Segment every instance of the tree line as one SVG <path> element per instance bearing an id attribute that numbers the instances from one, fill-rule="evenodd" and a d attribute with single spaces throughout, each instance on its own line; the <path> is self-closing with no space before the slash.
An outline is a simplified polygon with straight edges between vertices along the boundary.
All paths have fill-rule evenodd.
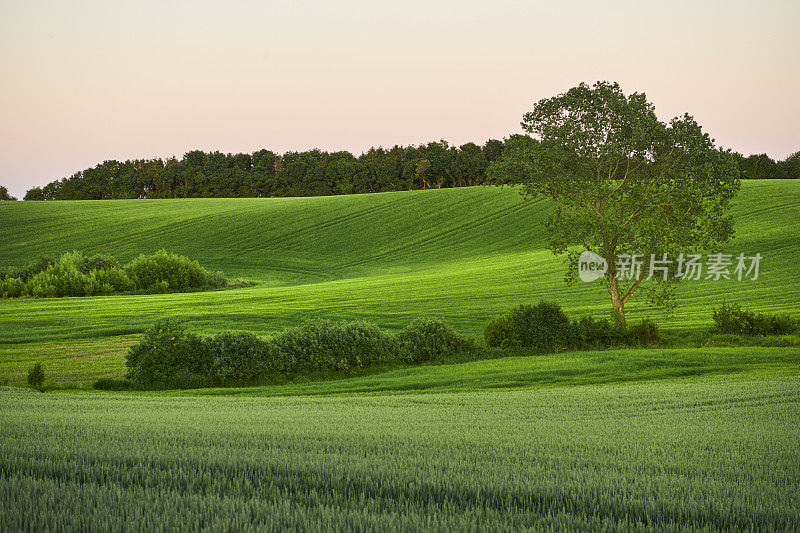
<path id="1" fill-rule="evenodd" d="M 800 150 L 781 161 L 774 160 L 766 154 L 757 154 L 746 157 L 736 152 L 735 156 L 738 161 L 742 179 L 800 179 Z"/>
<path id="2" fill-rule="evenodd" d="M 347 151 L 327 152 L 317 149 L 280 155 L 265 149 L 251 153 L 228 154 L 195 150 L 186 153 L 182 158 L 129 160 L 124 162 L 109 160 L 71 176 L 28 191 L 24 200 L 68 200 L 146 198 L 232 197 L 315 196 L 479 185 L 484 182 L 486 169 L 490 162 L 500 157 L 504 143 L 499 140 L 490 140 L 481 146 L 471 142 L 455 147 L 442 140 L 418 146 L 395 146 L 389 149 L 373 148 L 357 157 Z"/>
<path id="3" fill-rule="evenodd" d="M 357 157 L 347 151 L 327 152 L 318 149 L 280 154 L 264 149 L 251 153 L 228 154 L 195 150 L 186 153 L 182 158 L 128 160 L 124 162 L 109 160 L 41 187 L 35 187 L 27 191 L 24 200 L 69 200 L 155 198 L 316 196 L 480 185 L 486 181 L 486 170 L 491 162 L 500 158 L 506 145 L 504 141 L 492 139 L 481 145 L 470 142 L 459 146 L 451 146 L 444 140 L 417 146 L 395 146 L 389 149 L 371 148 Z M 765 154 L 746 156 L 736 154 L 742 179 L 800 178 L 800 151 L 781 161 L 776 161 Z"/>

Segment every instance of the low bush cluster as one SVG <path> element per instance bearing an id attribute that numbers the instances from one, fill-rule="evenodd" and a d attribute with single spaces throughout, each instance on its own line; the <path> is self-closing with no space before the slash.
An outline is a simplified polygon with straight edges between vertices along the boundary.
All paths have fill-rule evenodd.
<path id="1" fill-rule="evenodd" d="M 162 250 L 150 255 L 141 255 L 122 267 L 113 256 L 101 254 L 85 256 L 80 252 L 67 252 L 57 259 L 42 257 L 23 268 L 8 268 L 0 272 L 0 298 L 15 298 L 23 296 L 31 296 L 39 298 L 50 297 L 103 295 L 128 292 L 151 293 L 183 292 L 224 287 L 228 283 L 222 272 L 210 272 L 202 268 L 197 262 L 176 254 L 170 254 Z"/>
<path id="2" fill-rule="evenodd" d="M 550 352 L 562 349 L 589 349 L 624 346 L 651 346 L 660 343 L 661 336 L 656 324 L 647 319 L 629 326 L 624 324 L 613 323 L 605 319 L 599 320 L 588 316 L 572 322 L 556 303 L 541 302 L 535 306 L 521 305 L 491 321 L 485 329 L 486 344 L 491 348 L 521 348 L 541 352 Z"/>
<path id="3" fill-rule="evenodd" d="M 28 385 L 37 390 L 42 390 L 45 378 L 45 375 L 42 364 L 37 362 L 33 366 L 29 371 L 27 377 L 27 381 Z"/>
<path id="4" fill-rule="evenodd" d="M 269 381 L 281 376 L 322 372 L 348 372 L 399 362 L 416 364 L 450 359 L 471 348 L 470 343 L 457 335 L 447 324 L 437 319 L 416 320 L 396 335 L 392 335 L 365 321 L 335 322 L 327 320 L 314 320 L 284 331 L 267 340 L 246 332 L 223 332 L 210 337 L 199 337 L 174 320 L 167 319 L 158 322 L 146 332 L 141 342 L 130 349 L 126 357 L 127 379 L 135 386 L 142 388 L 190 388 L 219 385 L 250 384 Z M 95 383 L 96 388 L 124 388 L 127 384 L 116 381 Z"/>
<path id="5" fill-rule="evenodd" d="M 784 315 L 771 315 L 759 314 L 743 309 L 737 304 L 729 305 L 724 303 L 718 308 L 713 308 L 712 314 L 718 333 L 727 334 L 754 336 L 781 335 L 789 335 L 800 332 L 800 320 Z"/>

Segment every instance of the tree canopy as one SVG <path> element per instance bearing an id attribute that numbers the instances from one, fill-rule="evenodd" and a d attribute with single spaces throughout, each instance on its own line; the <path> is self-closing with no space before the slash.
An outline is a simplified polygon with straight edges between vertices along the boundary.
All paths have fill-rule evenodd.
<path id="1" fill-rule="evenodd" d="M 57 200 L 135 198 L 246 197 L 281 196 L 314 196 L 479 185 L 485 181 L 485 171 L 489 163 L 502 154 L 503 140 L 490 140 L 483 147 L 471 142 L 458 147 L 440 141 L 418 146 L 395 146 L 388 149 L 374 147 L 357 157 L 346 151 L 329 153 L 317 149 L 280 155 L 268 150 L 260 150 L 250 154 L 225 154 L 218 152 L 189 151 L 181 158 L 117 161 L 107 161 L 41 187 L 31 188 L 25 196 L 25 200 Z"/>
<path id="2" fill-rule="evenodd" d="M 0 201 L 14 201 L 18 199 L 14 197 L 9 194 L 8 189 L 4 186 L 0 186 Z"/>
<path id="3" fill-rule="evenodd" d="M 625 95 L 617 83 L 598 82 L 592 86 L 583 83 L 558 96 L 541 100 L 523 117 L 522 126 L 529 135 L 516 135 L 507 140 L 502 157 L 488 168 L 491 183 L 520 185 L 522 193 L 529 197 L 541 195 L 551 199 L 558 206 L 547 222 L 548 245 L 554 254 L 569 253 L 573 269 L 580 250 L 590 250 L 603 257 L 609 266 L 604 279 L 611 297 L 613 314 L 618 321 L 625 321 L 624 305 L 640 287 L 646 289 L 654 302 L 665 303 L 670 297 L 669 285 L 655 281 L 642 284 L 651 272 L 647 263 L 633 279 L 620 279 L 618 263 L 620 256 L 638 254 L 648 257 L 715 248 L 733 235 L 733 224 L 727 213 L 730 202 L 740 187 L 740 176 L 736 159 L 731 152 L 716 148 L 713 141 L 688 113 L 665 123 L 657 118 L 654 107 L 642 92 Z"/>

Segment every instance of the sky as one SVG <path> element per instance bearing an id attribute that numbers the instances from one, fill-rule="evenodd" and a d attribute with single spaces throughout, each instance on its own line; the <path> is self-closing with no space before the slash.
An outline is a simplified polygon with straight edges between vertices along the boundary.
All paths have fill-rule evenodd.
<path id="1" fill-rule="evenodd" d="M 625 92 L 645 92 L 663 121 L 688 111 L 720 145 L 747 155 L 760 152 L 781 159 L 800 149 L 800 0 L 739 1 L 564 0 L 547 2 L 499 0 L 487 1 L 240 1 L 0 0 L 0 183 L 16 195 L 106 160 L 179 156 L 192 149 L 249 152 L 265 147 L 277 152 L 315 148 L 360 153 L 372 146 L 408 145 L 443 139 L 455 145 L 519 133 L 521 117 L 537 100 L 559 94 L 583 81 L 618 81 Z"/>

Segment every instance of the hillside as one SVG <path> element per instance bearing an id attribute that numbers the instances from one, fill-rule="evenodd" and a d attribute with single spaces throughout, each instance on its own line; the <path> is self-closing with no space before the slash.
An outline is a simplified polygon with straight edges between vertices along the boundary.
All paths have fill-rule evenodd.
<path id="1" fill-rule="evenodd" d="M 253 287 L 216 292 L 147 296 L 121 296 L 40 300 L 26 299 L 0 302 L 0 344 L 90 338 L 138 332 L 160 316 L 175 315 L 189 319 L 198 330 L 245 329 L 266 333 L 311 317 L 366 318 L 388 328 L 399 328 L 417 315 L 442 316 L 463 334 L 479 337 L 486 322 L 494 315 L 518 303 L 547 299 L 561 303 L 569 314 L 605 316 L 609 305 L 600 283 L 568 286 L 563 282 L 564 264 L 545 249 L 542 222 L 551 208 L 545 200 L 525 202 L 511 189 L 479 187 L 315 198 L 139 200 L 7 203 L 0 206 L 0 265 L 22 265 L 42 253 L 55 255 L 70 249 L 114 254 L 121 260 L 162 248 L 198 259 L 205 266 L 258 281 Z M 800 296 L 800 237 L 800 182 L 767 180 L 746 182 L 735 203 L 736 237 L 726 251 L 764 255 L 759 281 L 688 282 L 680 289 L 680 306 L 670 318 L 637 303 L 629 307 L 634 318 L 648 314 L 671 327 L 710 326 L 710 308 L 724 299 L 741 302 L 758 310 L 797 313 Z"/>

